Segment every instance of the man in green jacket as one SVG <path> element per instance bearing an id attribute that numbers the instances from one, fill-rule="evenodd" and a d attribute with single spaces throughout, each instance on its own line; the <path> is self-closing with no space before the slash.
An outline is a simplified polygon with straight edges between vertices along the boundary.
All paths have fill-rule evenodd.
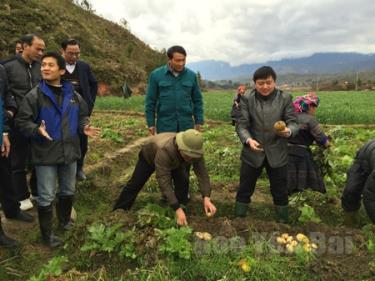
<path id="1" fill-rule="evenodd" d="M 182 187 L 178 184 L 173 191 L 172 186 L 172 171 L 183 168 L 192 163 L 193 168 L 198 180 L 200 191 L 202 195 L 205 213 L 209 216 L 215 215 L 216 207 L 211 203 L 210 199 L 211 187 L 203 156 L 203 139 L 201 133 L 193 129 L 177 133 L 163 133 L 150 137 L 143 146 L 139 154 L 139 158 L 134 171 L 129 181 L 123 186 L 123 190 L 115 204 L 114 210 L 119 209 L 129 210 L 133 204 L 139 192 L 152 174 L 156 171 L 156 177 L 160 190 L 167 199 L 168 203 L 176 211 L 176 220 L 178 225 L 187 225 L 186 215 L 180 205 L 184 203 L 185 198 L 181 198 L 177 189 Z"/>
<path id="2" fill-rule="evenodd" d="M 184 48 L 180 46 L 171 46 L 167 52 L 168 60 L 167 64 L 156 69 L 150 74 L 145 104 L 145 112 L 148 129 L 151 135 L 158 133 L 171 132 L 178 132 L 193 128 L 200 131 L 204 120 L 203 113 L 203 101 L 196 75 L 193 71 L 185 67 L 186 61 L 186 52 Z M 185 201 L 188 201 L 189 178 L 189 166 L 183 171 L 174 171 L 172 176 L 175 185 L 181 185 L 177 190 L 186 196 Z"/>
<path id="3" fill-rule="evenodd" d="M 186 52 L 184 48 L 180 46 L 173 46 L 167 50 L 168 59 L 168 63 L 152 71 L 149 78 L 146 98 L 145 103 L 145 113 L 150 134 L 166 132 L 178 132 L 193 128 L 200 130 L 203 123 L 203 102 L 202 97 L 195 73 L 189 69 L 185 67 L 186 61 Z"/>
<path id="4" fill-rule="evenodd" d="M 253 76 L 255 87 L 254 91 L 247 91 L 241 99 L 240 103 L 241 107 L 241 115 L 238 121 L 237 132 L 240 139 L 243 145 L 241 156 L 240 185 L 236 197 L 235 216 L 245 216 L 258 178 L 265 166 L 270 182 L 270 187 L 275 207 L 278 222 L 288 223 L 288 201 L 287 178 L 288 148 L 288 138 L 295 135 L 298 131 L 297 120 L 292 103 L 292 97 L 288 94 L 281 91 L 276 88 L 276 73 L 270 66 L 263 66 L 256 70 Z M 285 123 L 280 130 L 275 130 L 274 126 L 277 121 L 282 121 Z"/>

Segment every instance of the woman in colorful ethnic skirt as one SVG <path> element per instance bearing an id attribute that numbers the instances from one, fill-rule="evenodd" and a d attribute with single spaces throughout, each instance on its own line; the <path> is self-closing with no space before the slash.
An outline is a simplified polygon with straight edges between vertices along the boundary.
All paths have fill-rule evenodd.
<path id="1" fill-rule="evenodd" d="M 289 194 L 302 191 L 308 188 L 325 194 L 326 191 L 322 176 L 317 166 L 314 162 L 310 146 L 315 142 L 319 145 L 325 148 L 329 147 L 329 140 L 327 136 L 323 131 L 322 127 L 314 116 L 319 105 L 319 98 L 315 93 L 311 92 L 303 96 L 296 97 L 293 103 L 298 120 L 299 128 L 299 133 L 288 141 L 288 152 L 289 156 L 288 167 L 288 190 Z"/>

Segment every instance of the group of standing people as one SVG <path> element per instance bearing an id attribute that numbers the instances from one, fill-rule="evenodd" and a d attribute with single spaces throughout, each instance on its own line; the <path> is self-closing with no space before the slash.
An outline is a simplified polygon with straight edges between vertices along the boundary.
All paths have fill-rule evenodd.
<path id="1" fill-rule="evenodd" d="M 203 198 L 204 210 L 208 216 L 215 214 L 216 208 L 210 200 L 211 189 L 208 175 L 204 164 L 202 132 L 203 114 L 203 105 L 202 96 L 197 81 L 195 73 L 185 67 L 186 57 L 186 51 L 180 46 L 173 46 L 167 51 L 168 59 L 168 64 L 155 70 L 150 74 L 145 104 L 145 112 L 147 123 L 151 137 L 141 149 L 136 167 L 129 181 L 124 185 L 121 193 L 115 204 L 114 209 L 130 209 L 137 195 L 153 172 L 155 171 L 158 183 L 169 204 L 176 212 L 176 220 L 179 225 L 186 225 L 187 221 L 184 210 L 184 206 L 189 200 L 189 172 L 191 164 L 197 176 L 200 190 Z M 271 192 L 274 201 L 277 221 L 288 223 L 288 195 L 295 190 L 288 190 L 288 155 L 289 145 L 288 140 L 293 140 L 295 146 L 306 148 L 311 144 L 315 137 L 322 137 L 323 132 L 316 128 L 320 124 L 311 124 L 319 136 L 314 135 L 309 138 L 310 143 L 304 144 L 305 139 L 299 140 L 298 135 L 300 127 L 294 105 L 291 96 L 276 88 L 276 72 L 270 67 L 264 66 L 255 71 L 253 78 L 255 89 L 247 92 L 244 86 L 238 87 L 238 94 L 235 99 L 232 114 L 233 122 L 243 146 L 241 157 L 240 182 L 236 197 L 235 208 L 235 216 L 245 217 L 258 178 L 265 167 L 270 180 Z M 274 124 L 279 121 L 285 122 L 285 127 L 280 130 L 273 130 Z M 294 189 L 300 189 L 303 184 L 298 181 Z M 306 123 L 310 121 L 315 117 L 310 117 Z M 315 171 L 305 170 L 311 174 Z M 187 158 L 186 151 L 191 153 Z M 309 133 L 310 127 L 305 129 Z"/>
<path id="2" fill-rule="evenodd" d="M 76 180 L 84 180 L 83 160 L 87 150 L 87 136 L 97 137 L 101 130 L 90 125 L 89 118 L 93 110 L 97 89 L 97 83 L 89 65 L 80 60 L 80 43 L 75 39 L 66 39 L 61 44 L 61 54 L 54 52 L 44 52 L 45 46 L 43 39 L 30 33 L 21 39 L 22 52 L 0 66 L 0 84 L 2 119 L 1 125 L 0 190 L 1 205 L 6 217 L 32 222 L 32 216 L 20 210 L 20 201 L 29 200 L 29 193 L 27 185 L 27 168 L 32 171 L 30 186 L 37 203 L 39 223 L 43 242 L 52 247 L 60 245 L 62 241 L 52 232 L 52 205 L 56 198 L 56 211 L 60 229 L 67 230 L 72 226 L 71 214 Z M 257 181 L 264 167 L 269 178 L 277 222 L 288 223 L 288 198 L 290 194 L 309 188 L 325 193 L 325 187 L 319 171 L 314 162 L 309 147 L 314 142 L 324 147 L 329 147 L 329 139 L 324 133 L 314 115 L 320 100 L 313 92 L 293 100 L 292 96 L 276 88 L 276 72 L 270 66 L 262 66 L 253 74 L 254 90 L 248 90 L 240 85 L 233 107 L 232 118 L 242 146 L 239 188 L 236 195 L 234 211 L 235 216 L 242 217 L 247 215 L 249 203 L 254 192 Z M 140 150 L 134 171 L 115 203 L 113 209 L 130 209 L 143 186 L 154 172 L 164 200 L 174 209 L 178 226 L 188 224 L 184 206 L 190 201 L 189 178 L 191 167 L 196 175 L 202 197 L 203 209 L 207 216 L 214 216 L 217 210 L 210 198 L 211 186 L 204 159 L 202 128 L 204 122 L 203 99 L 195 73 L 186 67 L 186 50 L 180 46 L 172 46 L 167 50 L 168 62 L 150 73 L 145 102 L 145 116 L 150 136 Z M 357 211 L 363 188 L 366 208 L 374 213 L 375 200 L 372 174 L 375 145 L 371 142 L 357 153 L 355 164 L 348 173 L 356 175 L 354 179 L 348 178 L 348 184 L 343 196 L 343 207 L 347 212 Z M 11 246 L 16 242 L 4 234 L 0 223 L 0 245 Z M 370 179 L 366 181 L 361 175 L 368 173 Z M 59 188 L 56 197 L 57 181 Z"/>
<path id="3" fill-rule="evenodd" d="M 34 218 L 26 210 L 33 208 L 32 198 L 37 202 L 38 216 L 43 242 L 52 247 L 60 245 L 60 239 L 53 234 L 52 227 L 52 204 L 57 196 L 56 211 L 59 222 L 59 227 L 64 230 L 68 229 L 72 223 L 70 218 L 71 214 L 76 180 L 84 180 L 83 164 L 87 146 L 87 136 L 97 136 L 100 130 L 89 125 L 89 117 L 93 109 L 97 90 L 97 82 L 88 64 L 80 60 L 80 43 L 73 39 L 62 40 L 60 52 L 45 52 L 45 42 L 40 36 L 33 34 L 26 34 L 16 44 L 16 55 L 1 62 L 0 67 L 0 90 L 2 102 L 1 115 L 3 119 L 2 143 L 0 195 L 0 201 L 5 217 L 31 223 Z M 0 245 L 11 246 L 17 243 L 5 235 L 3 230 L 0 226 Z M 30 196 L 29 187 L 30 186 L 32 196 Z"/>
<path id="4" fill-rule="evenodd" d="M 251 198 L 254 191 L 256 181 L 265 165 L 270 182 L 271 193 L 274 202 L 277 221 L 287 223 L 288 219 L 288 195 L 308 189 L 318 192 L 325 193 L 326 189 L 320 169 L 313 160 L 313 155 L 310 148 L 314 143 L 324 148 L 331 147 L 330 137 L 325 134 L 315 115 L 320 102 L 319 98 L 315 93 L 311 92 L 303 96 L 298 96 L 292 101 L 291 96 L 275 88 L 276 74 L 271 67 L 261 67 L 254 74 L 253 81 L 256 89 L 247 92 L 244 85 L 240 85 L 234 98 L 231 111 L 232 125 L 236 125 L 236 130 L 244 146 L 241 155 L 240 185 L 237 193 L 235 207 L 235 215 L 242 217 L 246 215 Z M 347 180 L 341 198 L 341 204 L 344 211 L 344 223 L 349 226 L 358 225 L 358 213 L 362 199 L 367 214 L 372 222 L 375 223 L 375 140 L 370 140 L 359 149 L 350 168 L 347 173 Z M 289 132 L 277 130 L 274 123 L 279 123 L 278 119 L 285 122 L 285 129 L 289 129 Z"/>
<path id="5" fill-rule="evenodd" d="M 275 209 L 276 221 L 287 224 L 289 220 L 288 203 L 289 195 L 309 188 L 322 193 L 327 192 L 319 168 L 314 162 L 310 146 L 315 143 L 326 149 L 330 146 L 330 140 L 315 117 L 316 111 L 320 103 L 319 98 L 314 92 L 292 99 L 292 96 L 276 88 L 276 73 L 270 66 L 263 66 L 256 70 L 253 75 L 254 89 L 248 91 L 241 85 L 235 98 L 232 113 L 232 120 L 242 144 L 240 178 L 234 209 L 235 216 L 245 217 L 258 178 L 265 167 L 270 183 L 270 187 Z M 188 174 L 191 162 L 195 169 L 204 203 L 206 214 L 210 216 L 217 212 L 211 200 L 212 208 L 207 208 L 206 200 L 209 200 L 209 194 L 204 186 L 209 184 L 193 163 L 199 160 L 204 168 L 203 154 L 195 153 L 195 157 L 187 160 L 184 156 L 184 151 L 178 138 L 186 134 L 185 147 L 196 143 L 186 129 L 195 127 L 197 135 L 202 130 L 203 118 L 202 96 L 195 77 L 185 65 L 187 52 L 180 46 L 173 46 L 168 51 L 168 64 L 153 71 L 150 76 L 145 104 L 145 113 L 150 133 L 160 135 L 150 139 L 140 152 L 136 168 L 130 180 L 123 188 L 114 208 L 130 209 L 137 195 L 154 170 L 160 188 L 166 196 L 171 207 L 175 210 L 178 224 L 185 225 L 187 221 L 182 207 L 189 199 L 188 180 L 178 181 Z M 373 210 L 375 218 L 375 187 L 373 193 L 368 187 L 363 190 L 363 185 L 369 186 L 369 177 L 356 174 L 362 180 L 351 187 L 353 167 L 348 173 L 348 180 L 342 198 L 343 211 L 349 210 L 344 206 L 349 197 L 356 200 L 358 206 L 363 193 L 367 198 L 374 197 L 370 204 L 365 202 L 366 209 L 371 219 L 375 222 L 368 210 Z M 174 148 L 185 162 L 181 167 L 187 167 L 176 177 L 176 164 L 171 166 L 171 161 L 177 157 L 168 151 L 166 143 L 156 141 L 167 132 L 178 133 L 171 137 L 175 142 Z M 149 166 L 147 176 L 138 181 L 135 180 L 136 174 L 140 175 L 142 158 L 146 158 Z M 191 152 L 198 148 L 191 145 Z M 147 156 L 149 149 L 152 151 L 151 156 Z M 165 152 L 170 157 L 162 157 Z M 175 195 L 181 196 L 171 196 L 173 188 Z M 351 189 L 356 189 L 351 193 L 347 191 Z"/>
<path id="6" fill-rule="evenodd" d="M 293 101 L 291 96 L 276 88 L 276 72 L 270 67 L 264 66 L 255 71 L 253 78 L 255 89 L 247 92 L 244 85 L 239 86 L 234 100 L 231 113 L 232 121 L 243 145 L 241 156 L 240 181 L 239 189 L 236 196 L 235 215 L 242 217 L 246 215 L 251 198 L 255 188 L 256 182 L 264 166 L 270 181 L 270 187 L 275 207 L 276 218 L 278 222 L 288 223 L 288 195 L 309 188 L 325 193 L 323 180 L 318 168 L 315 164 L 309 146 L 314 142 L 325 146 L 329 145 L 328 138 L 317 121 L 314 115 L 320 99 L 313 93 L 298 97 Z"/>

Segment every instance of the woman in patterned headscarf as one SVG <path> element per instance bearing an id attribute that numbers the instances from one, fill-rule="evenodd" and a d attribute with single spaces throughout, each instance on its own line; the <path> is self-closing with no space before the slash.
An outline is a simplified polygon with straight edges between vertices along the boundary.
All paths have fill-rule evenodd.
<path id="1" fill-rule="evenodd" d="M 315 117 L 315 114 L 320 102 L 319 98 L 315 93 L 311 92 L 303 96 L 296 97 L 293 103 L 298 120 L 299 128 L 299 133 L 288 141 L 289 146 L 288 151 L 289 156 L 288 167 L 288 190 L 290 194 L 301 191 L 307 188 L 310 188 L 315 191 L 325 193 L 326 189 L 320 172 L 313 160 L 313 157 L 309 146 L 315 142 L 319 145 L 325 147 L 329 147 L 329 142 L 328 138 L 324 133 L 322 128 Z"/>

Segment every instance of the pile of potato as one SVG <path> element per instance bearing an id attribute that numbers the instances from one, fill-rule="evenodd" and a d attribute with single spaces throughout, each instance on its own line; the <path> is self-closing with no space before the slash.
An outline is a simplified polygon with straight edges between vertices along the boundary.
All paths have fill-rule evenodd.
<path id="1" fill-rule="evenodd" d="M 308 237 L 305 235 L 301 233 L 297 234 L 295 237 L 288 234 L 289 233 L 285 233 L 280 236 L 276 238 L 276 242 L 280 245 L 285 246 L 286 251 L 289 253 L 294 253 L 297 247 L 301 246 L 305 252 L 310 252 L 315 251 L 319 248 L 318 247 L 315 243 L 311 243 Z"/>
<path id="2" fill-rule="evenodd" d="M 212 235 L 210 233 L 206 232 L 195 232 L 195 236 L 200 239 L 203 240 L 208 241 L 212 239 Z"/>

